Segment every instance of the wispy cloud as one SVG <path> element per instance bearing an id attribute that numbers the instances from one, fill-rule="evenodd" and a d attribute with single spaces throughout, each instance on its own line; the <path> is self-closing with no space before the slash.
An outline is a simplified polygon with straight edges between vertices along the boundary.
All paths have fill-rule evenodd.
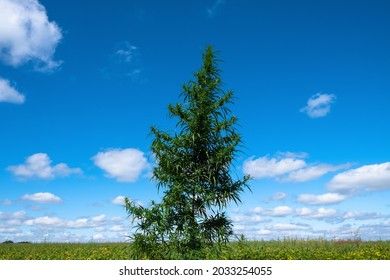
<path id="1" fill-rule="evenodd" d="M 281 200 L 287 197 L 287 194 L 283 192 L 278 192 L 274 194 L 274 195 L 269 199 L 273 201 L 280 200 Z"/>
<path id="2" fill-rule="evenodd" d="M 115 179 L 120 182 L 135 182 L 141 175 L 143 171 L 147 171 L 150 167 L 150 165 L 147 160 L 147 159 L 142 151 L 135 149 L 130 148 L 126 149 L 112 149 L 104 152 L 100 152 L 91 158 L 97 166 L 105 171 L 107 177 Z"/>
<path id="3" fill-rule="evenodd" d="M 100 70 L 104 78 L 120 77 L 125 78 L 130 78 L 135 81 L 141 81 L 141 73 L 143 72 L 143 68 L 140 61 L 140 51 L 138 47 L 128 41 L 124 41 L 117 44 L 112 53 L 110 54 L 108 64 Z"/>
<path id="4" fill-rule="evenodd" d="M 58 203 L 62 202 L 62 199 L 59 197 L 51 193 L 45 192 L 40 192 L 38 193 L 30 194 L 26 194 L 21 197 L 22 200 L 25 200 L 38 203 Z"/>
<path id="5" fill-rule="evenodd" d="M 126 42 L 123 42 L 116 48 L 115 53 L 116 60 L 121 63 L 123 62 L 128 63 L 134 62 L 133 61 L 138 52 L 138 48 L 130 43 L 131 42 L 124 41 Z"/>
<path id="6" fill-rule="evenodd" d="M 12 201 L 9 199 L 3 199 L 2 202 L 3 207 L 4 206 L 8 206 L 12 205 Z"/>
<path id="7" fill-rule="evenodd" d="M 314 118 L 324 117 L 325 116 L 330 112 L 331 104 L 335 101 L 336 97 L 334 94 L 323 94 L 319 93 L 314 95 L 307 101 L 307 105 L 304 107 L 300 109 L 300 112 L 306 113 L 309 117 Z"/>
<path id="8" fill-rule="evenodd" d="M 27 158 L 24 164 L 17 165 L 8 167 L 7 170 L 13 173 L 17 177 L 21 179 L 31 179 L 35 178 L 44 179 L 53 179 L 57 177 L 63 177 L 68 176 L 72 174 L 78 174 L 82 173 L 81 169 L 77 168 L 70 168 L 66 163 L 60 163 L 56 165 L 51 165 L 52 162 L 48 155 L 44 153 L 37 153 L 32 155 Z"/>
<path id="9" fill-rule="evenodd" d="M 33 62 L 37 71 L 49 71 L 58 67 L 62 62 L 56 61 L 53 58 L 56 48 L 62 38 L 61 30 L 55 22 L 49 21 L 45 8 L 36 0 L 19 1 L 9 0 L 0 0 L 0 60 L 9 65 L 16 67 L 29 62 Z"/>
<path id="10" fill-rule="evenodd" d="M 224 0 L 215 0 L 213 4 L 210 8 L 207 9 L 207 14 L 209 18 L 211 18 L 215 17 L 217 13 L 221 6 L 222 6 L 227 2 Z"/>
<path id="11" fill-rule="evenodd" d="M 9 81 L 0 77 L 0 102 L 7 102 L 17 104 L 23 104 L 25 101 L 25 96 L 19 92 L 13 87 L 11 86 Z"/>

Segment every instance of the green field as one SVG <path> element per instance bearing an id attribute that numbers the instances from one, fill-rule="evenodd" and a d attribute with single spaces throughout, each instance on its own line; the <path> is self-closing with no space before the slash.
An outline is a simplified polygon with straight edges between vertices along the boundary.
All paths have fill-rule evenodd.
<path id="1" fill-rule="evenodd" d="M 312 240 L 284 240 L 282 241 L 246 241 L 229 243 L 222 251 L 218 252 L 211 250 L 202 253 L 203 259 L 234 260 L 390 260 L 390 241 L 370 241 L 366 242 L 350 240 L 344 241 Z M 125 260 L 130 259 L 131 248 L 131 244 L 125 243 L 48 243 L 22 244 L 18 243 L 8 244 L 0 244 L 0 260 Z"/>

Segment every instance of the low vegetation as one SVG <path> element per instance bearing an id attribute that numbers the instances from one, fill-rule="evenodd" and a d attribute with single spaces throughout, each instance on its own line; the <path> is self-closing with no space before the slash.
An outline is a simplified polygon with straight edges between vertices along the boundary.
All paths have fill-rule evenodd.
<path id="1" fill-rule="evenodd" d="M 286 239 L 287 240 L 267 241 L 244 241 L 232 242 L 223 247 L 214 250 L 212 246 L 186 256 L 186 259 L 249 260 L 390 260 L 390 241 L 373 241 L 347 240 L 339 241 L 318 239 L 316 240 L 308 240 Z M 128 243 L 34 243 L 30 244 L 22 243 L 4 243 L 0 245 L 0 259 L 5 260 L 126 260 L 131 259 L 132 253 L 132 245 Z M 169 254 L 163 259 L 183 259 L 183 257 L 173 254 Z"/>

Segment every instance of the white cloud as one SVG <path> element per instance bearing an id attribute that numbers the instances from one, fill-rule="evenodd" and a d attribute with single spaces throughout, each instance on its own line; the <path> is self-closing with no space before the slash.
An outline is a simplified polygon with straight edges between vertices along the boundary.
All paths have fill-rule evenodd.
<path id="1" fill-rule="evenodd" d="M 142 171 L 149 169 L 150 166 L 143 152 L 136 149 L 127 148 L 129 149 L 115 149 L 109 150 L 105 152 L 100 152 L 92 158 L 95 164 L 106 172 L 106 177 L 113 178 L 120 182 L 135 182 L 141 175 Z"/>
<path id="2" fill-rule="evenodd" d="M 12 201 L 8 199 L 4 199 L 3 201 L 2 199 L 2 205 L 7 206 L 12 205 Z"/>
<path id="3" fill-rule="evenodd" d="M 73 228 L 88 228 L 93 227 L 93 226 L 87 218 L 83 218 L 73 221 L 65 221 L 64 227 Z"/>
<path id="4" fill-rule="evenodd" d="M 0 233 L 16 233 L 17 231 L 17 229 L 16 228 L 0 227 Z"/>
<path id="5" fill-rule="evenodd" d="M 350 164 L 344 164 L 335 166 L 327 164 L 309 164 L 303 159 L 309 156 L 305 153 L 279 152 L 273 157 L 266 156 L 256 159 L 252 157 L 244 161 L 243 168 L 244 173 L 251 175 L 254 179 L 273 178 L 281 182 L 304 182 L 317 179 L 327 173 L 337 171 L 341 169 L 350 167 Z"/>
<path id="6" fill-rule="evenodd" d="M 118 196 L 112 200 L 111 201 L 112 203 L 117 205 L 124 206 L 125 204 L 125 196 L 120 195 Z"/>
<path id="7" fill-rule="evenodd" d="M 340 173 L 334 176 L 327 186 L 330 191 L 335 192 L 347 194 L 352 194 L 362 190 L 363 191 L 378 191 L 388 189 L 390 189 L 390 162 L 384 162 L 386 163 L 379 164 L 367 165 Z"/>
<path id="8" fill-rule="evenodd" d="M 348 164 L 334 166 L 326 164 L 321 164 L 317 165 L 309 166 L 308 167 L 291 172 L 287 177 L 282 180 L 296 182 L 303 182 L 313 180 L 318 178 L 322 176 L 327 173 L 336 171 L 351 166 Z"/>
<path id="9" fill-rule="evenodd" d="M 85 242 L 89 241 L 93 238 L 93 234 L 102 234 L 95 236 L 103 238 L 101 240 L 116 242 L 122 242 L 126 240 L 124 233 L 130 230 L 125 224 L 129 221 L 124 217 L 108 217 L 104 214 L 96 216 L 79 218 L 74 220 L 65 218 L 48 215 L 33 217 L 27 217 L 25 211 L 20 211 L 16 212 L 0 212 L 0 240 L 7 238 L 7 234 L 12 233 L 12 241 L 25 241 L 40 242 L 44 240 L 51 242 Z"/>
<path id="10" fill-rule="evenodd" d="M 268 235 L 272 234 L 272 231 L 264 229 L 263 229 L 256 231 L 256 234 L 261 235 Z"/>
<path id="11" fill-rule="evenodd" d="M 22 223 L 21 219 L 11 219 L 7 221 L 6 224 L 9 225 L 18 226 L 16 225 L 21 225 Z"/>
<path id="12" fill-rule="evenodd" d="M 140 82 L 144 82 L 148 79 L 142 78 L 143 67 L 141 61 L 141 54 L 139 48 L 127 41 L 124 41 L 117 44 L 112 53 L 110 54 L 108 64 L 105 65 L 105 67 L 101 68 L 100 71 L 104 78 L 110 79 L 115 78 L 130 78 L 134 81 Z"/>
<path id="13" fill-rule="evenodd" d="M 125 231 L 125 228 L 121 225 L 115 225 L 111 227 L 110 230 L 111 231 L 116 232 Z"/>
<path id="14" fill-rule="evenodd" d="M 309 156 L 309 154 L 305 152 L 292 152 L 288 151 L 286 152 L 277 152 L 276 154 L 278 158 L 295 158 L 295 159 L 299 158 L 301 159 L 310 157 Z"/>
<path id="15" fill-rule="evenodd" d="M 299 216 L 301 216 L 313 219 L 318 219 L 320 220 L 330 218 L 338 219 L 338 217 L 336 217 L 337 212 L 335 209 L 325 208 L 322 207 L 316 210 L 304 207 L 305 208 L 302 208 L 296 209 L 296 214 Z"/>
<path id="16" fill-rule="evenodd" d="M 25 102 L 25 96 L 17 91 L 16 89 L 11 86 L 9 81 L 4 79 L 0 77 L 0 102 L 6 102 L 18 104 L 21 104 Z"/>
<path id="17" fill-rule="evenodd" d="M 248 211 L 245 216 L 245 217 L 249 218 L 250 216 L 252 220 L 253 217 L 257 217 L 261 218 L 261 216 L 278 216 L 276 217 L 282 216 L 286 216 L 294 213 L 294 210 L 288 206 L 276 206 L 278 207 L 268 209 L 264 209 L 260 207 L 255 207 L 255 208 Z"/>
<path id="18" fill-rule="evenodd" d="M 353 211 L 349 211 L 342 216 L 343 219 L 349 219 L 362 220 L 366 220 L 377 219 L 382 217 L 383 216 L 379 214 L 374 212 L 367 212 Z"/>
<path id="19" fill-rule="evenodd" d="M 95 227 L 94 230 L 94 231 L 99 232 L 103 232 L 107 229 L 106 228 L 102 226 L 97 226 L 99 227 Z"/>
<path id="20" fill-rule="evenodd" d="M 250 210 L 250 213 L 260 214 L 264 212 L 264 209 L 260 207 L 255 207 L 254 209 Z"/>
<path id="21" fill-rule="evenodd" d="M 308 230 L 310 227 L 306 225 L 293 224 L 277 223 L 279 224 L 272 225 L 270 228 L 274 230 L 283 231 L 293 231 Z"/>
<path id="22" fill-rule="evenodd" d="M 302 159 L 290 158 L 284 158 L 280 159 L 272 158 L 266 156 L 257 159 L 251 158 L 245 161 L 243 165 L 243 169 L 244 173 L 251 175 L 254 179 L 267 178 L 273 178 L 281 176 L 289 173 L 295 170 L 302 168 L 306 166 L 306 162 Z"/>
<path id="23" fill-rule="evenodd" d="M 0 212 L 0 220 L 3 220 L 18 219 L 22 220 L 26 218 L 26 212 L 22 210 L 15 212 Z"/>
<path id="24" fill-rule="evenodd" d="M 268 214 L 272 216 L 285 216 L 293 213 L 294 212 L 293 209 L 288 206 L 278 206 L 271 210 Z"/>
<path id="25" fill-rule="evenodd" d="M 99 234 L 94 234 L 92 238 L 94 240 L 101 240 L 105 239 L 105 238 L 104 234 L 98 233 Z"/>
<path id="26" fill-rule="evenodd" d="M 16 67 L 31 61 L 35 64 L 36 69 L 44 71 L 51 70 L 59 66 L 62 63 L 52 59 L 55 52 L 56 48 L 62 37 L 61 31 L 55 22 L 49 21 L 45 8 L 36 0 L 0 0 L 0 59 L 5 63 Z"/>
<path id="27" fill-rule="evenodd" d="M 314 95 L 307 101 L 307 106 L 304 107 L 300 109 L 300 112 L 302 112 L 306 113 L 309 117 L 314 118 L 323 117 L 327 115 L 330 111 L 330 106 L 333 101 L 337 98 L 334 94 L 323 94 L 319 93 Z"/>
<path id="28" fill-rule="evenodd" d="M 56 164 L 58 165 L 51 166 L 51 161 L 47 154 L 43 153 L 39 153 L 31 155 L 27 158 L 24 164 L 14 166 L 10 166 L 6 169 L 11 172 L 16 176 L 22 179 L 29 179 L 33 178 L 46 179 L 52 179 L 58 177 L 63 177 L 67 176 L 71 174 L 77 174 L 82 173 L 81 169 L 77 168 L 69 168 L 66 164 L 62 163 Z"/>
<path id="29" fill-rule="evenodd" d="M 25 225 L 32 226 L 53 226 L 57 227 L 66 225 L 65 224 L 65 221 L 62 219 L 55 217 L 43 216 L 45 217 L 38 217 L 34 219 L 30 219 L 26 221 L 25 220 Z"/>
<path id="30" fill-rule="evenodd" d="M 261 216 L 257 215 L 233 215 L 231 218 L 233 222 L 238 223 L 258 223 L 265 222 L 265 221 Z"/>
<path id="31" fill-rule="evenodd" d="M 297 200 L 299 202 L 311 205 L 317 205 L 332 204 L 340 202 L 348 198 L 344 195 L 337 193 L 327 193 L 321 195 L 305 194 L 299 195 Z"/>
<path id="32" fill-rule="evenodd" d="M 38 192 L 40 193 L 30 194 L 26 194 L 20 199 L 40 203 L 58 203 L 62 202 L 62 199 L 59 197 L 47 192 Z"/>
<path id="33" fill-rule="evenodd" d="M 27 220 L 23 223 L 28 226 L 40 227 L 53 228 L 68 228 L 75 229 L 86 228 L 90 228 L 94 226 L 94 224 L 90 222 L 90 220 L 86 218 L 83 218 L 75 220 L 67 220 L 56 217 L 42 216 L 44 217 L 39 217 L 32 219 Z"/>
<path id="34" fill-rule="evenodd" d="M 282 192 L 278 192 L 274 194 L 271 198 L 271 200 L 281 200 L 287 197 L 287 194 Z"/>
<path id="35" fill-rule="evenodd" d="M 102 214 L 103 215 L 96 216 L 90 219 L 94 222 L 101 222 L 105 221 L 106 217 L 106 215 Z"/>
<path id="36" fill-rule="evenodd" d="M 15 212 L 12 213 L 11 217 L 21 219 L 25 218 L 26 214 L 26 212 L 22 210 Z"/>
<path id="37" fill-rule="evenodd" d="M 111 221 L 116 222 L 120 222 L 124 220 L 125 219 L 121 216 L 115 216 L 111 218 Z"/>
<path id="38" fill-rule="evenodd" d="M 123 63 L 121 62 L 129 63 L 133 62 L 134 57 L 137 56 L 138 48 L 135 46 L 126 41 L 124 42 L 122 42 L 118 47 L 115 52 L 116 60 L 117 58 L 118 62 Z"/>

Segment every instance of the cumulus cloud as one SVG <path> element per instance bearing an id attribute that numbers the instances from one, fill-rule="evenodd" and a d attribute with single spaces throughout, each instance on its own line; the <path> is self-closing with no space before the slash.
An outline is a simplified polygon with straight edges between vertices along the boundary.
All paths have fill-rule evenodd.
<path id="1" fill-rule="evenodd" d="M 10 166 L 6 169 L 19 178 L 24 179 L 38 178 L 41 179 L 52 179 L 58 177 L 64 177 L 73 174 L 77 174 L 82 173 L 81 169 L 77 168 L 72 168 L 68 167 L 65 163 L 60 163 L 56 165 L 51 165 L 52 162 L 47 154 L 43 153 L 37 153 L 32 155 L 27 158 L 24 164 L 14 166 Z"/>
<path id="2" fill-rule="evenodd" d="M 126 205 L 125 204 L 125 196 L 120 195 L 118 196 L 112 200 L 111 199 L 111 203 L 122 206 Z"/>
<path id="3" fill-rule="evenodd" d="M 17 91 L 14 87 L 11 86 L 9 81 L 0 77 L 0 102 L 7 102 L 17 104 L 21 104 L 25 102 L 25 96 Z"/>
<path id="4" fill-rule="evenodd" d="M 16 233 L 17 231 L 17 229 L 15 228 L 4 227 L 0 226 L 0 233 Z"/>
<path id="5" fill-rule="evenodd" d="M 347 164 L 335 166 L 327 164 L 320 164 L 318 165 L 314 165 L 291 172 L 286 178 L 284 178 L 285 181 L 300 182 L 304 182 L 316 179 L 326 174 L 327 173 L 337 171 L 348 167 L 351 165 Z"/>
<path id="6" fill-rule="evenodd" d="M 0 219 L 1 221 L 5 220 L 14 219 L 19 219 L 21 220 L 26 218 L 26 212 L 23 210 L 19 210 L 21 211 L 11 212 L 0 212 Z"/>
<path id="7" fill-rule="evenodd" d="M 323 94 L 319 93 L 314 95 L 307 101 L 307 106 L 304 107 L 300 109 L 300 112 L 306 113 L 309 117 L 313 118 L 317 118 L 326 116 L 330 111 L 331 103 L 333 103 L 336 98 L 337 97 L 333 94 Z"/>
<path id="8" fill-rule="evenodd" d="M 337 193 L 327 193 L 321 195 L 305 194 L 299 195 L 297 200 L 299 202 L 311 205 L 317 205 L 332 204 L 340 202 L 346 199 L 348 197 L 347 196 Z"/>
<path id="9" fill-rule="evenodd" d="M 256 231 L 256 235 L 257 234 L 261 236 L 264 235 L 268 235 L 272 234 L 272 231 L 264 229 L 259 229 L 261 230 Z"/>
<path id="10" fill-rule="evenodd" d="M 38 0 L 0 0 L 0 60 L 9 65 L 16 67 L 28 62 L 33 62 L 37 70 L 48 71 L 56 68 L 62 63 L 53 59 L 56 48 L 62 37 L 61 30 L 55 22 L 49 21 L 45 8 L 40 4 Z"/>
<path id="11" fill-rule="evenodd" d="M 309 164 L 303 159 L 309 156 L 305 153 L 296 153 L 288 152 L 284 153 L 280 152 L 273 157 L 266 156 L 255 159 L 254 156 L 243 162 L 243 172 L 250 175 L 255 179 L 270 178 L 274 178 L 279 181 L 284 182 L 304 182 L 316 179 L 330 172 L 333 172 L 350 166 L 350 164 L 346 164 L 334 166 L 327 164 Z"/>
<path id="12" fill-rule="evenodd" d="M 43 216 L 45 217 L 38 217 L 34 219 L 30 219 L 24 222 L 26 223 L 23 224 L 30 226 L 54 226 L 56 227 L 65 225 L 65 221 L 62 219 L 55 217 Z"/>
<path id="13" fill-rule="evenodd" d="M 93 240 L 101 240 L 105 239 L 105 235 L 100 233 L 96 234 L 95 233 L 92 237 Z"/>
<path id="14" fill-rule="evenodd" d="M 20 199 L 25 200 L 26 200 L 38 203 L 58 203 L 62 202 L 62 199 L 59 197 L 54 195 L 54 194 L 46 192 L 38 192 L 40 193 L 30 194 L 26 194 Z"/>
<path id="15" fill-rule="evenodd" d="M 90 219 L 94 222 L 102 222 L 106 220 L 106 215 L 102 214 L 101 215 L 93 217 Z"/>
<path id="16" fill-rule="evenodd" d="M 42 217 L 38 217 L 31 219 L 25 220 L 24 224 L 28 226 L 38 227 L 38 228 L 42 227 L 49 228 L 58 228 L 56 229 L 63 228 L 75 229 L 86 228 L 91 228 L 95 226 L 93 222 L 87 218 L 83 218 L 74 220 L 68 220 L 56 217 L 44 216 Z"/>
<path id="17" fill-rule="evenodd" d="M 353 194 L 360 191 L 378 191 L 383 190 L 390 189 L 390 162 L 384 162 L 386 163 L 378 164 L 366 165 L 358 168 L 349 170 L 338 174 L 334 176 L 327 186 L 330 191 L 345 194 Z"/>
<path id="18" fill-rule="evenodd" d="M 248 216 L 254 216 L 258 215 L 267 216 L 286 216 L 294 213 L 294 211 L 291 207 L 287 206 L 278 206 L 274 208 L 264 209 L 260 207 L 256 207 L 250 210 L 245 214 Z"/>
<path id="19" fill-rule="evenodd" d="M 231 217 L 233 222 L 238 223 L 259 223 L 266 222 L 269 220 L 263 220 L 265 219 L 258 215 L 234 215 Z"/>
<path id="20" fill-rule="evenodd" d="M 251 175 L 254 179 L 267 178 L 273 178 L 281 176 L 289 173 L 295 170 L 300 169 L 306 166 L 306 162 L 302 159 L 290 158 L 284 158 L 280 159 L 274 158 L 270 158 L 267 156 L 261 157 L 257 159 L 251 158 L 245 161 L 243 165 L 243 169 L 244 173 Z"/>
<path id="21" fill-rule="evenodd" d="M 288 206 L 280 206 L 276 207 L 267 213 L 268 214 L 272 216 L 284 216 L 292 214 L 294 211 L 293 209 Z"/>
<path id="22" fill-rule="evenodd" d="M 326 208 L 322 207 L 318 209 L 315 210 L 308 208 L 305 207 L 303 208 L 296 209 L 296 215 L 312 219 L 325 220 L 323 219 L 330 221 L 339 218 L 335 215 L 337 215 L 337 211 L 334 209 Z"/>
<path id="23" fill-rule="evenodd" d="M 42 241 L 43 238 L 48 241 L 53 242 L 85 242 L 90 241 L 94 233 L 101 233 L 105 241 L 125 241 L 126 237 L 123 237 L 128 229 L 125 224 L 127 220 L 125 217 L 112 217 L 108 218 L 105 214 L 89 217 L 84 217 L 76 219 L 70 219 L 48 215 L 33 217 L 28 217 L 25 211 L 11 212 L 0 212 L 0 239 L 7 240 L 7 234 L 12 233 L 12 241 Z M 109 233 L 116 233 L 115 236 Z"/>
<path id="24" fill-rule="evenodd" d="M 273 225 L 269 228 L 273 230 L 284 231 L 297 231 L 306 230 L 310 229 L 310 226 L 306 225 L 297 224 L 285 223 L 280 223 Z"/>
<path id="25" fill-rule="evenodd" d="M 136 149 L 129 148 L 127 149 L 115 149 L 109 150 L 105 152 L 100 152 L 93 157 L 92 159 L 97 166 L 105 171 L 107 177 L 115 179 L 120 182 L 134 182 L 141 176 L 142 172 L 149 169 L 150 165 L 145 157 L 143 152 Z"/>
<path id="26" fill-rule="evenodd" d="M 113 232 L 119 232 L 124 231 L 126 230 L 123 225 L 116 225 L 112 226 L 109 230 Z"/>

